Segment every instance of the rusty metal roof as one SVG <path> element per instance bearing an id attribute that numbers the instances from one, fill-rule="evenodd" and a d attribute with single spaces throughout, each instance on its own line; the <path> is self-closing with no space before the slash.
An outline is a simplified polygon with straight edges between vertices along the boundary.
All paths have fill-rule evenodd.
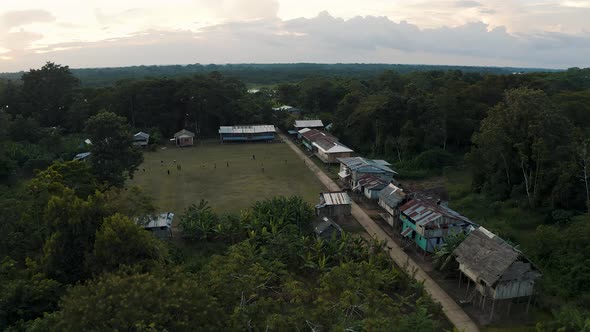
<path id="1" fill-rule="evenodd" d="M 363 188 L 372 189 L 380 189 L 385 188 L 388 184 L 388 182 L 383 180 L 380 178 L 373 175 L 363 175 L 358 181 L 358 185 Z"/>
<path id="2" fill-rule="evenodd" d="M 345 192 L 324 192 L 320 194 L 320 198 L 321 202 L 320 205 L 349 205 L 351 204 L 351 200 L 347 193 Z"/>
<path id="3" fill-rule="evenodd" d="M 445 206 L 434 203 L 430 201 L 414 198 L 400 207 L 400 211 L 402 212 L 416 223 L 416 225 L 423 226 L 427 225 L 443 216 L 456 221 L 474 224 L 470 220 L 457 212 Z"/>
<path id="4" fill-rule="evenodd" d="M 393 184 L 389 184 L 388 186 L 383 189 L 380 193 L 380 198 L 388 207 L 394 208 L 398 206 L 406 197 L 406 195 L 402 188 L 397 187 Z"/>

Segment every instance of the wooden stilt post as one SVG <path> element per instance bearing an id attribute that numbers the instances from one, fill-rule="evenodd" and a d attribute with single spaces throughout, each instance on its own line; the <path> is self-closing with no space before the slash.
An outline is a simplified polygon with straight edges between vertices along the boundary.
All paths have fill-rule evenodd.
<path id="1" fill-rule="evenodd" d="M 529 312 L 530 302 L 531 304 L 532 293 L 531 296 L 530 294 L 527 302 L 526 313 L 527 315 Z"/>
<path id="2" fill-rule="evenodd" d="M 470 285 L 470 280 L 468 277 L 468 281 L 466 290 L 465 294 L 467 294 L 464 296 L 468 296 L 467 295 L 469 291 Z"/>
<path id="3" fill-rule="evenodd" d="M 490 321 L 492 321 L 495 307 L 495 299 L 492 299 L 492 305 L 490 315 Z"/>
<path id="4" fill-rule="evenodd" d="M 482 310 L 483 311 L 485 310 L 486 300 L 485 294 L 483 297 L 483 301 Z"/>
<path id="5" fill-rule="evenodd" d="M 511 316 L 510 315 L 510 311 L 511 307 L 512 299 L 509 299 L 507 310 L 507 317 Z"/>
<path id="6" fill-rule="evenodd" d="M 460 271 L 462 270 L 459 270 L 459 289 L 460 289 L 462 280 L 462 276 L 464 274 Z"/>

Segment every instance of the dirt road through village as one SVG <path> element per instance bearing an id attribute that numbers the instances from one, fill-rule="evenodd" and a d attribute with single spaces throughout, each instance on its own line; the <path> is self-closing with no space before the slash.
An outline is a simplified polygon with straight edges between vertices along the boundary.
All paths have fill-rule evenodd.
<path id="1" fill-rule="evenodd" d="M 426 290 L 434 300 L 438 302 L 442 305 L 443 311 L 452 324 L 459 330 L 466 332 L 479 331 L 479 329 L 473 321 L 455 301 L 406 254 L 391 237 L 387 234 L 367 215 L 363 209 L 353 202 L 352 205 L 352 215 L 364 228 L 368 234 L 381 241 L 385 241 L 390 249 L 390 255 L 398 266 L 406 268 L 409 273 L 414 273 L 417 280 L 423 281 Z M 284 134 L 279 135 L 306 164 L 310 169 L 327 188 L 331 191 L 341 191 L 340 187 L 330 178 L 289 139 Z"/>

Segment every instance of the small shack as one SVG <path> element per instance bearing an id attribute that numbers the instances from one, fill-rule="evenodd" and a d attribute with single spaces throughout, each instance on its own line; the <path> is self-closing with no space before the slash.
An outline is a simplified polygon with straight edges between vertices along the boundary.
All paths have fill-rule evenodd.
<path id="1" fill-rule="evenodd" d="M 175 143 L 176 141 L 176 146 L 180 147 L 193 146 L 193 140 L 195 136 L 195 134 L 189 130 L 183 129 L 175 134 L 174 137 Z"/>
<path id="2" fill-rule="evenodd" d="M 358 180 L 357 185 L 352 190 L 362 193 L 365 197 L 369 199 L 376 200 L 379 198 L 379 194 L 389 183 L 385 181 L 380 178 L 373 175 L 364 175 Z"/>
<path id="3" fill-rule="evenodd" d="M 334 217 L 347 216 L 351 215 L 351 207 L 352 201 L 347 193 L 342 191 L 343 192 L 326 192 L 320 193 L 320 203 L 316 207 L 316 214 L 321 217 Z"/>
<path id="4" fill-rule="evenodd" d="M 222 143 L 229 142 L 241 142 L 264 141 L 272 141 L 275 139 L 276 129 L 273 125 L 238 125 L 234 126 L 220 126 L 219 130 L 220 140 Z"/>
<path id="5" fill-rule="evenodd" d="M 326 239 L 330 239 L 334 236 L 338 240 L 341 236 L 343 231 L 341 227 L 331 219 L 327 217 L 322 217 L 320 220 L 313 223 L 314 232 L 317 238 Z"/>
<path id="6" fill-rule="evenodd" d="M 137 224 L 141 225 L 144 229 L 150 231 L 156 236 L 163 239 L 172 237 L 172 226 L 174 214 L 170 212 L 166 212 L 158 215 L 152 216 L 146 216 L 145 218 L 141 218 L 137 220 Z"/>
<path id="7" fill-rule="evenodd" d="M 324 125 L 322 121 L 318 119 L 314 120 L 295 120 L 295 121 L 294 125 L 295 129 L 300 130 L 305 128 L 314 129 L 321 129 L 325 126 Z"/>
<path id="8" fill-rule="evenodd" d="M 148 145 L 150 136 L 148 133 L 142 132 L 140 131 L 133 136 L 133 145 L 138 146 L 144 147 Z"/>
<path id="9" fill-rule="evenodd" d="M 485 301 L 490 300 L 492 303 L 490 313 L 490 320 L 493 316 L 496 300 L 507 300 L 509 307 L 513 299 L 528 297 L 527 312 L 532 297 L 535 293 L 535 283 L 542 275 L 536 266 L 517 249 L 482 226 L 473 230 L 466 238 L 453 252 L 459 265 L 460 275 L 460 283 L 463 275 L 468 278 L 467 293 L 467 302 L 478 302 L 485 309 Z M 472 283 L 474 289 L 469 289 Z"/>
<path id="10" fill-rule="evenodd" d="M 386 187 L 380 191 L 378 204 L 385 210 L 385 214 L 381 214 L 382 218 L 391 226 L 398 229 L 400 224 L 399 219 L 399 206 L 406 202 L 407 196 L 403 189 L 393 184 L 390 184 Z"/>

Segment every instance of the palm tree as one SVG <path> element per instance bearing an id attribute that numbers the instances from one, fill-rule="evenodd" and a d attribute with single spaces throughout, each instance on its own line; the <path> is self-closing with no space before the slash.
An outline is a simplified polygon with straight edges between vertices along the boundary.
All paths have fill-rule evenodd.
<path id="1" fill-rule="evenodd" d="M 434 257 L 434 265 L 437 269 L 442 271 L 446 269 L 453 260 L 453 252 L 466 237 L 466 233 L 459 233 L 445 238 L 445 242 L 440 248 L 436 250 Z"/>

